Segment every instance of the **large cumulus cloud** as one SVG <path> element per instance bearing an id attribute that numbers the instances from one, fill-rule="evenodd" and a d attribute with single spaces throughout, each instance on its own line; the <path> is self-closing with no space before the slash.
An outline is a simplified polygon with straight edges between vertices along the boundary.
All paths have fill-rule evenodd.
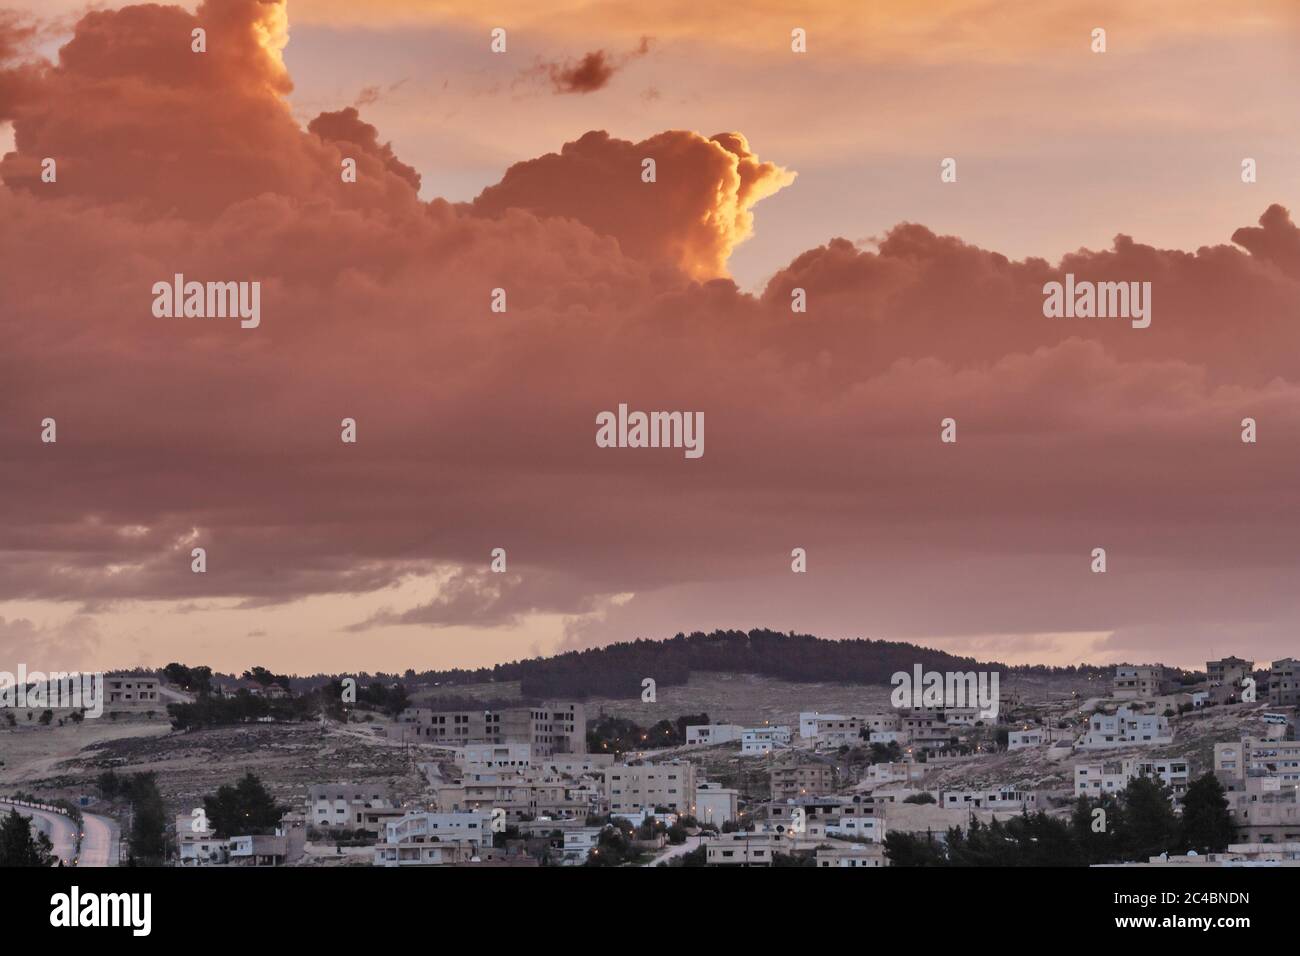
<path id="1" fill-rule="evenodd" d="M 14 121 L 16 149 L 0 163 L 0 335 L 0 599 L 75 601 L 99 610 L 133 599 L 235 597 L 253 607 L 306 595 L 368 593 L 421 573 L 441 580 L 439 594 L 339 626 L 507 624 L 532 614 L 591 615 L 574 639 L 596 641 L 693 626 L 767 624 L 782 613 L 825 630 L 895 637 L 1086 630 L 1134 634 L 1158 652 L 1180 626 L 1280 643 L 1293 615 L 1300 426 L 1297 229 L 1280 205 L 1220 246 L 1177 252 L 1119 235 L 1110 249 L 1020 262 L 907 223 L 868 245 L 835 238 L 798 256 L 755 297 L 725 278 L 728 254 L 755 228 L 754 207 L 793 174 L 758 157 L 742 135 L 669 131 L 635 143 L 593 130 L 549 155 L 520 161 L 470 204 L 418 199 L 418 176 L 352 107 L 297 125 L 285 104 L 284 8 L 255 0 L 209 0 L 194 13 L 157 5 L 86 14 L 54 63 L 24 59 L 21 24 L 0 19 L 0 114 Z M 706 413 L 706 455 L 695 462 L 671 451 L 596 448 L 595 413 L 620 404 Z M 1153 326 L 1140 332 L 1121 321 L 1044 319 L 1041 286 L 1069 271 L 1081 279 L 1152 281 Z M 153 318 L 150 287 L 179 271 L 191 278 L 261 281 L 263 324 Z M 1087 574 L 1087 552 L 1100 544 L 1111 550 L 1113 571 L 1104 580 Z M 787 571 L 791 547 L 809 548 L 811 574 L 797 579 Z M 492 547 L 509 550 L 510 575 L 483 575 Z M 958 419 L 958 445 L 938 443 L 940 418 Z M 190 574 L 189 549 L 208 548 L 209 573 Z M 193 25 L 209 28 L 209 53 L 189 52 Z M 1242 445 L 1239 421 L 1258 418 L 1261 442 Z M 339 442 L 341 418 L 358 420 L 359 444 Z M 58 419 L 59 443 L 41 444 L 39 422 Z M 58 159 L 58 183 L 39 182 L 39 161 Z M 358 159 L 358 182 L 339 180 L 343 157 Z M 657 159 L 657 183 L 640 181 L 643 157 Z M 508 312 L 489 310 L 492 289 L 507 290 Z M 792 289 L 807 291 L 808 312 L 790 311 Z"/>

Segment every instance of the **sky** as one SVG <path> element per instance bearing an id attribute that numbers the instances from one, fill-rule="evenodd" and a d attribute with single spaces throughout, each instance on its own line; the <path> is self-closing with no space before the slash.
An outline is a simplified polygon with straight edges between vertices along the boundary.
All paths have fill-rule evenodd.
<path id="1" fill-rule="evenodd" d="M 226 0 L 131 7 L 9 0 L 0 25 L 0 669 L 190 664 L 300 672 L 477 666 L 606 642 L 725 627 L 906 640 L 1005 663 L 1154 662 L 1193 666 L 1229 653 L 1261 661 L 1297 654 L 1300 237 L 1292 218 L 1300 188 L 1300 11 L 1284 2 L 1022 2 L 699 4 Z M 180 273 L 190 280 L 260 282 L 261 323 L 155 316 L 153 286 Z M 703 413 L 706 451 L 598 447 L 595 416 L 618 407 Z M 1045 317 L 1043 285 L 1069 274 L 1086 281 L 1150 282 L 1151 322 Z M 806 549 L 807 573 L 791 573 L 792 548 Z M 357 442 L 340 441 L 342 419 L 356 420 Z M 957 442 L 940 441 L 942 419 L 955 419 Z M 1257 442 L 1241 441 L 1243 418 L 1257 421 Z M 206 550 L 206 572 L 191 571 L 192 548 Z"/>

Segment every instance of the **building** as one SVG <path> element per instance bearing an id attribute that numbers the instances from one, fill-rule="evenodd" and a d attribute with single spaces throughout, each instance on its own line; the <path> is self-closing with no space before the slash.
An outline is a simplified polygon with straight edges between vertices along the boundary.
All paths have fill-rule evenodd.
<path id="1" fill-rule="evenodd" d="M 1124 760 L 1095 763 L 1077 763 L 1074 770 L 1075 785 L 1074 792 L 1076 796 L 1086 796 L 1095 798 L 1104 794 L 1113 794 L 1126 788 L 1131 780 L 1138 776 L 1154 777 L 1172 790 L 1176 802 L 1180 802 L 1190 780 L 1190 765 L 1186 759 L 1178 758 L 1151 760 L 1131 758 Z"/>
<path id="2" fill-rule="evenodd" d="M 819 719 L 838 720 L 848 719 L 842 715 L 822 714 L 815 712 L 800 712 L 799 717 L 799 734 L 801 738 L 806 739 L 814 738 L 818 735 L 817 724 Z"/>
<path id="3" fill-rule="evenodd" d="M 214 829 L 207 825 L 206 815 L 197 817 L 192 814 L 177 815 L 175 822 L 179 862 L 181 866 L 223 865 L 228 862 L 228 841 L 217 836 Z"/>
<path id="4" fill-rule="evenodd" d="M 852 746 L 860 743 L 864 736 L 863 731 L 868 726 L 863 718 L 826 715 L 816 719 L 816 739 L 821 743 L 828 746 Z"/>
<path id="5" fill-rule="evenodd" d="M 712 724 L 710 725 L 687 725 L 686 730 L 686 743 L 693 746 L 697 745 L 702 746 L 732 742 L 740 739 L 744 729 L 740 725 L 728 724 Z"/>
<path id="6" fill-rule="evenodd" d="M 819 763 L 773 766 L 770 772 L 770 782 L 771 798 L 778 801 L 802 796 L 832 793 L 835 788 L 835 771 L 833 766 Z"/>
<path id="7" fill-rule="evenodd" d="M 939 804 L 946 809 L 970 809 L 1033 810 L 1037 804 L 1037 796 L 1035 792 L 1009 787 L 995 789 L 963 791 L 942 791 Z"/>
<path id="8" fill-rule="evenodd" d="M 779 748 L 791 746 L 791 733 L 789 727 L 785 726 L 776 727 L 748 728 L 743 730 L 741 739 L 742 743 L 741 754 L 746 755 L 763 755 L 768 754 Z"/>
<path id="9" fill-rule="evenodd" d="M 1115 714 L 1096 713 L 1090 716 L 1088 732 L 1079 740 L 1078 747 L 1085 749 L 1101 749 L 1137 745 L 1153 745 L 1173 742 L 1173 735 L 1167 718 L 1157 714 L 1140 712 L 1121 705 Z"/>
<path id="10" fill-rule="evenodd" d="M 387 824 L 383 842 L 374 847 L 374 866 L 439 865 L 468 862 L 485 846 L 492 843 L 491 814 L 480 812 L 452 812 L 448 813 L 411 813 Z"/>
<path id="11" fill-rule="evenodd" d="M 1034 728 L 1009 732 L 1007 750 L 1011 751 L 1040 746 L 1047 742 L 1047 736 L 1043 728 Z"/>
<path id="12" fill-rule="evenodd" d="M 1214 661 L 1208 661 L 1206 666 L 1208 682 L 1211 686 L 1238 685 L 1253 672 L 1254 662 L 1241 659 L 1233 656 Z"/>
<path id="13" fill-rule="evenodd" d="M 1246 781 L 1251 778 L 1273 778 L 1285 785 L 1300 785 L 1300 742 L 1248 737 L 1237 743 L 1219 743 L 1214 746 L 1215 773 L 1228 791 L 1244 789 Z"/>
<path id="14" fill-rule="evenodd" d="M 473 744 L 456 748 L 454 760 L 460 767 L 479 766 L 489 768 L 513 768 L 526 769 L 530 767 L 532 762 L 532 748 L 530 743 L 506 743 L 504 744 Z"/>
<path id="15" fill-rule="evenodd" d="M 568 702 L 553 702 L 531 707 L 509 708 L 497 711 L 485 710 L 444 711 L 418 707 L 405 709 L 389 731 L 389 737 L 402 741 L 463 747 L 473 744 L 530 744 L 532 756 L 544 757 L 559 753 L 582 754 L 586 753 L 586 718 L 584 704 Z"/>
<path id="16" fill-rule="evenodd" d="M 706 864 L 712 866 L 771 866 L 773 858 L 778 852 L 788 851 L 788 845 L 782 835 L 774 833 L 753 834 L 741 831 L 721 835 L 706 842 Z"/>
<path id="17" fill-rule="evenodd" d="M 1137 666 L 1121 665 L 1116 668 L 1113 684 L 1112 696 L 1117 698 L 1150 700 L 1168 693 L 1173 689 L 1174 684 L 1163 665 L 1141 665 Z"/>
<path id="18" fill-rule="evenodd" d="M 402 816 L 404 812 L 397 806 L 387 785 L 374 782 L 367 784 L 324 784 L 311 786 L 308 791 L 307 818 L 313 828 L 324 830 L 363 830 L 381 836 L 389 820 Z"/>
<path id="19" fill-rule="evenodd" d="M 1290 658 L 1272 662 L 1270 671 L 1268 692 L 1270 705 L 1275 707 L 1290 706 L 1300 706 L 1300 662 Z"/>
<path id="20" fill-rule="evenodd" d="M 684 814 L 689 813 L 697 792 L 694 767 L 688 762 L 675 761 L 670 763 L 658 764 L 649 763 L 636 766 L 613 766 L 604 771 L 603 795 L 608 804 L 610 813 L 616 815 L 622 812 L 662 808 Z"/>
<path id="21" fill-rule="evenodd" d="M 699 823 L 720 826 L 737 818 L 738 812 L 739 790 L 730 788 L 725 788 L 713 783 L 701 782 L 696 785 L 694 806 L 690 815 L 694 816 Z"/>
<path id="22" fill-rule="evenodd" d="M 889 865 L 882 846 L 877 844 L 845 843 L 847 844 L 824 845 L 817 848 L 815 857 L 817 867 L 862 868 L 877 868 Z"/>
<path id="23" fill-rule="evenodd" d="M 160 692 L 161 683 L 157 677 L 144 677 L 121 673 L 115 673 L 104 676 L 104 712 L 135 713 L 160 712 L 165 711 Z"/>
<path id="24" fill-rule="evenodd" d="M 854 839 L 863 839 L 876 843 L 882 843 L 885 837 L 886 823 L 885 818 L 880 816 L 860 816 L 846 815 L 837 819 L 826 820 L 825 830 L 826 836 Z"/>

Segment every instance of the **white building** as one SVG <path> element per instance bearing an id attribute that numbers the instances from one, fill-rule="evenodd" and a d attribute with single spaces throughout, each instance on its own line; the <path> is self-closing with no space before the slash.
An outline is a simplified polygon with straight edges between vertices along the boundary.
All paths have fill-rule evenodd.
<path id="1" fill-rule="evenodd" d="M 741 739 L 742 743 L 741 754 L 746 755 L 762 755 L 771 753 L 774 749 L 791 746 L 791 732 L 789 726 L 777 726 L 775 727 L 747 728 L 743 730 Z"/>
<path id="2" fill-rule="evenodd" d="M 702 824 L 710 823 L 718 826 L 736 819 L 738 814 L 739 791 L 737 789 L 725 788 L 713 783 L 700 783 L 696 788 L 693 814 L 698 822 Z"/>
<path id="3" fill-rule="evenodd" d="M 1188 761 L 1182 758 L 1151 760 L 1130 758 L 1118 761 L 1076 764 L 1074 771 L 1075 783 L 1075 795 L 1094 797 L 1123 790 L 1131 780 L 1138 776 L 1158 778 L 1161 782 L 1172 789 L 1177 799 L 1185 792 L 1190 778 L 1190 769 Z"/>
<path id="4" fill-rule="evenodd" d="M 1034 728 L 1009 732 L 1007 750 L 1011 751 L 1040 746 L 1047 742 L 1047 736 L 1043 728 Z"/>
<path id="5" fill-rule="evenodd" d="M 1167 718 L 1158 714 L 1134 711 L 1122 705 L 1114 715 L 1096 713 L 1090 716 L 1088 732 L 1082 736 L 1077 746 L 1083 749 L 1101 749 L 1140 745 L 1150 745 L 1170 743 L 1174 737 Z"/>
<path id="6" fill-rule="evenodd" d="M 455 748 L 454 753 L 455 763 L 462 767 L 476 766 L 497 769 L 504 768 L 529 769 L 532 759 L 532 748 L 530 743 L 505 743 L 503 744 L 471 744 Z"/>
<path id="7" fill-rule="evenodd" d="M 686 730 L 686 745 L 707 745 L 731 742 L 740 739 L 744 729 L 740 725 L 728 724 L 712 724 L 708 725 L 687 725 Z"/>
<path id="8" fill-rule="evenodd" d="M 801 738 L 806 739 L 816 738 L 818 734 L 818 720 L 834 720 L 838 721 L 848 719 L 844 715 L 824 714 L 814 711 L 812 712 L 800 712 L 799 717 L 799 734 Z"/>
<path id="9" fill-rule="evenodd" d="M 883 842 L 885 835 L 885 818 L 876 816 L 844 816 L 825 822 L 825 833 L 829 836 L 866 839 L 874 843 Z"/>
<path id="10" fill-rule="evenodd" d="M 819 847 L 816 851 L 816 866 L 820 868 L 877 868 L 887 866 L 888 862 L 884 855 L 883 846 L 851 843 L 840 845 Z"/>
<path id="11" fill-rule="evenodd" d="M 963 809 L 1031 810 L 1036 807 L 1037 793 L 1012 787 L 1004 787 L 995 789 L 958 791 L 942 791 L 939 805 L 946 809 Z"/>
<path id="12" fill-rule="evenodd" d="M 387 824 L 384 842 L 376 845 L 374 859 L 375 866 L 418 865 L 437 865 L 452 862 L 461 862 L 469 858 L 464 851 L 468 848 L 471 855 L 492 842 L 491 812 L 468 811 L 443 813 L 412 813 Z M 458 848 L 453 851 L 444 851 L 448 847 Z"/>

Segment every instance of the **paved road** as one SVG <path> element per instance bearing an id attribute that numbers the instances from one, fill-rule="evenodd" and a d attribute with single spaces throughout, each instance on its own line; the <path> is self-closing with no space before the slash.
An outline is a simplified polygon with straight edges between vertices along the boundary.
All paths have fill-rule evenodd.
<path id="1" fill-rule="evenodd" d="M 13 804 L 0 803 L 0 811 L 7 813 L 13 809 L 32 820 L 36 828 L 50 838 L 55 855 L 66 865 L 71 865 L 76 856 L 76 827 L 73 821 L 61 814 Z"/>
<path id="2" fill-rule="evenodd" d="M 82 867 L 106 867 L 119 865 L 119 827 L 115 820 L 93 814 L 83 813 L 83 832 L 81 852 L 78 865 Z"/>
<path id="3" fill-rule="evenodd" d="M 75 864 L 81 867 L 105 867 L 118 865 L 119 834 L 116 822 L 97 815 L 83 813 L 83 832 L 81 853 L 78 858 L 76 847 L 76 825 L 71 819 L 59 813 L 0 802 L 0 811 L 7 812 L 12 808 L 33 820 L 37 828 L 51 839 L 55 855 L 67 866 Z"/>

